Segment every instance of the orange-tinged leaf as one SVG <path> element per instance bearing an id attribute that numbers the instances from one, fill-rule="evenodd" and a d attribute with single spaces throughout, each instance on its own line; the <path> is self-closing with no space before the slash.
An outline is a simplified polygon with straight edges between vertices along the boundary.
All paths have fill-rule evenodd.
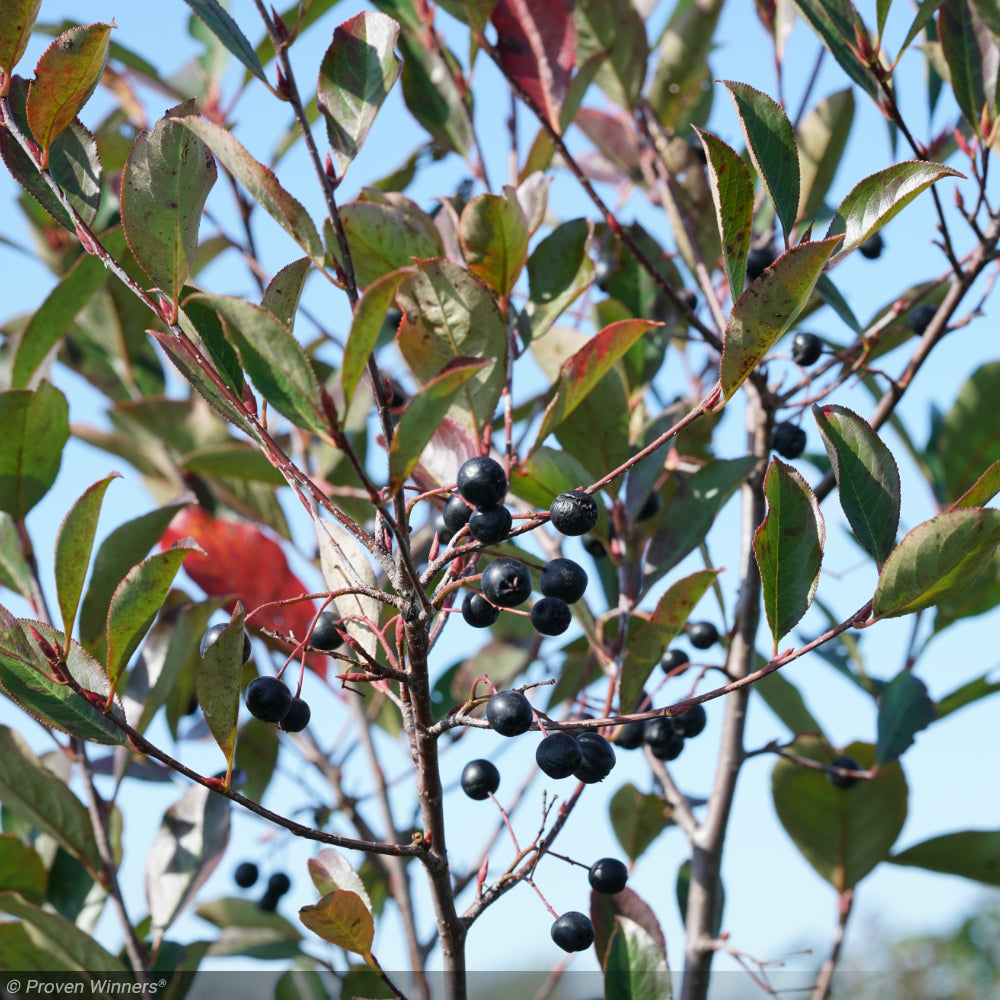
<path id="1" fill-rule="evenodd" d="M 0 88 L 0 94 L 6 93 L 10 83 L 12 71 L 23 54 L 26 47 L 41 4 L 41 0 L 6 0 L 0 7 L 0 67 L 6 75 Z"/>
<path id="2" fill-rule="evenodd" d="M 357 893 L 344 890 L 335 890 L 326 895 L 316 904 L 302 907 L 299 912 L 300 919 L 304 925 L 326 941 L 344 949 L 365 956 L 370 955 L 374 934 L 374 923 L 371 913 Z"/>
<path id="3" fill-rule="evenodd" d="M 41 57 L 35 69 L 35 78 L 30 84 L 27 101 L 27 116 L 32 135 L 43 150 L 43 166 L 47 166 L 49 149 L 53 141 L 73 120 L 95 90 L 108 59 L 111 25 L 100 23 L 69 29 L 58 36 Z"/>

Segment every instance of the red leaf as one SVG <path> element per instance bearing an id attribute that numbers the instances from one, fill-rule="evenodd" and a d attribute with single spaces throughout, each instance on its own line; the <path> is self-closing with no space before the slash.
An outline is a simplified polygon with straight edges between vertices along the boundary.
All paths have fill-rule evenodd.
<path id="1" fill-rule="evenodd" d="M 497 47 L 503 68 L 527 93 L 539 107 L 555 130 L 561 131 L 559 119 L 575 60 L 576 42 L 576 29 L 571 0 L 547 0 L 543 4 L 527 0 L 499 0 L 491 18 L 498 35 Z"/>
<path id="2" fill-rule="evenodd" d="M 205 555 L 192 551 L 185 560 L 184 571 L 209 596 L 232 594 L 234 598 L 225 606 L 231 611 L 238 600 L 250 613 L 262 605 L 308 593 L 307 589 L 291 570 L 281 546 L 253 523 L 214 517 L 202 508 L 192 504 L 173 518 L 160 543 L 164 549 L 180 538 L 192 536 L 205 551 Z M 299 640 L 306 635 L 316 610 L 312 600 L 266 608 L 254 614 L 249 625 L 295 635 Z M 321 677 L 326 678 L 327 658 L 311 653 L 307 658 L 307 665 Z"/>

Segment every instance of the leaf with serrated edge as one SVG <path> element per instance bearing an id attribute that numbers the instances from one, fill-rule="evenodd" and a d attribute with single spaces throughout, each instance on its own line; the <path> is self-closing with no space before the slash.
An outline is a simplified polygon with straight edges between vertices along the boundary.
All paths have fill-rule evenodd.
<path id="1" fill-rule="evenodd" d="M 574 11 L 578 33 L 576 58 L 579 65 L 587 64 L 592 56 L 601 60 L 594 80 L 613 102 L 630 111 L 634 108 L 644 81 L 649 55 L 649 48 L 644 21 L 634 4 L 620 4 L 612 0 L 575 0 Z"/>
<path id="2" fill-rule="evenodd" d="M 982 830 L 966 830 L 938 836 L 912 846 L 888 859 L 891 863 L 903 866 L 914 866 L 941 873 L 961 876 L 989 885 L 1000 886 L 1000 831 Z"/>
<path id="3" fill-rule="evenodd" d="M 240 703 L 240 684 L 243 668 L 244 632 L 244 610 L 238 602 L 230 621 L 214 643 L 209 645 L 197 668 L 195 690 L 209 730 L 226 759 L 227 769 L 224 781 L 227 787 L 231 777 Z"/>
<path id="4" fill-rule="evenodd" d="M 787 245 L 790 232 L 798 213 L 800 189 L 799 161 L 792 126 L 781 107 L 769 96 L 745 84 L 729 81 L 722 81 L 733 100 L 751 158 L 774 206 L 782 227 Z"/>
<path id="5" fill-rule="evenodd" d="M 628 643 L 620 675 L 620 704 L 627 706 L 633 705 L 639 697 L 648 678 L 671 641 L 681 632 L 693 609 L 712 584 L 719 571 L 706 569 L 694 573 L 676 582 L 663 594 L 653 612 Z"/>
<path id="6" fill-rule="evenodd" d="M 917 526 L 908 533 L 888 557 L 881 571 L 873 600 L 873 615 L 877 618 L 895 617 L 935 605 L 970 586 L 989 562 L 1000 541 L 1000 511 L 991 509 L 966 508 L 941 513 Z"/>
<path id="7" fill-rule="evenodd" d="M 735 303 L 726 329 L 721 367 L 721 381 L 724 399 L 728 401 L 757 364 L 783 334 L 789 330 L 808 301 L 816 282 L 841 237 L 799 244 L 780 257 L 756 280 L 751 284 Z"/>
<path id="8" fill-rule="evenodd" d="M 767 501 L 767 515 L 754 535 L 753 548 L 760 571 L 765 613 L 773 637 L 775 655 L 780 640 L 799 622 L 811 604 L 818 585 L 825 537 L 825 525 L 816 497 L 802 476 L 792 466 L 773 458 L 764 479 L 764 490 Z"/>
<path id="9" fill-rule="evenodd" d="M 5 79 L 1 93 L 5 94 L 14 68 L 26 49 L 42 0 L 7 0 L 0 9 L 0 68 L 5 72 Z"/>
<path id="10" fill-rule="evenodd" d="M 184 0 L 225 47 L 230 52 L 255 76 L 270 87 L 262 66 L 254 49 L 230 14 L 215 0 Z"/>
<path id="11" fill-rule="evenodd" d="M 303 257 L 283 267 L 271 280 L 268 284 L 261 301 L 261 307 L 274 314 L 278 320 L 293 330 L 295 317 L 305 282 L 311 270 L 311 260 L 307 257 Z"/>
<path id="12" fill-rule="evenodd" d="M 737 298 L 744 288 L 746 273 L 746 261 L 751 241 L 753 205 L 753 183 L 748 168 L 740 156 L 728 145 L 711 133 L 695 128 L 707 158 L 709 182 L 722 244 L 728 280 L 733 298 Z"/>
<path id="13" fill-rule="evenodd" d="M 337 889 L 323 896 L 318 903 L 300 908 L 299 917 L 304 925 L 324 940 L 346 950 L 367 957 L 371 955 L 371 947 L 374 936 L 374 924 L 372 914 L 358 893 Z"/>
<path id="14" fill-rule="evenodd" d="M 73 120 L 95 90 L 108 60 L 111 25 L 100 23 L 68 29 L 57 37 L 43 54 L 35 68 L 35 77 L 28 88 L 27 115 L 32 136 L 42 149 L 41 167 L 48 167 L 49 150 L 54 140 Z"/>
<path id="15" fill-rule="evenodd" d="M 842 507 L 860 544 L 881 565 L 895 546 L 901 499 L 898 468 L 889 450 L 868 423 L 855 413 L 841 405 L 813 406 L 813 412 L 836 478 Z"/>
<path id="16" fill-rule="evenodd" d="M 904 669 L 884 689 L 879 700 L 876 759 L 880 765 L 898 759 L 913 742 L 915 734 L 929 725 L 937 716 L 936 706 L 929 696 L 926 685 L 910 671 Z"/>
<path id="17" fill-rule="evenodd" d="M 934 182 L 946 176 L 965 178 L 963 174 L 946 165 L 916 161 L 911 161 L 893 165 L 867 177 L 854 187 L 840 205 L 828 229 L 827 238 L 843 235 L 845 241 L 829 262 L 831 267 L 850 253 L 893 218 L 916 197 Z"/>
<path id="18" fill-rule="evenodd" d="M 544 334 L 591 283 L 594 272 L 594 265 L 587 252 L 593 231 L 593 224 L 584 219 L 575 219 L 557 227 L 537 244 L 527 262 L 529 289 L 529 299 L 519 317 L 519 330 L 525 343 Z"/>
<path id="19" fill-rule="evenodd" d="M 993 462 L 967 491 L 952 504 L 949 509 L 958 509 L 968 507 L 983 507 L 1000 492 L 1000 460 Z"/>
<path id="20" fill-rule="evenodd" d="M 322 896 L 338 889 L 355 892 L 370 911 L 372 908 L 369 895 L 360 876 L 354 871 L 346 857 L 334 848 L 326 847 L 314 858 L 308 860 L 307 865 L 310 876 L 317 890 Z"/>
<path id="21" fill-rule="evenodd" d="M 325 118 L 333 157 L 340 175 L 359 151 L 382 104 L 400 72 L 401 62 L 393 52 L 400 26 L 391 18 L 381 13 L 364 11 L 340 24 L 334 31 L 333 40 L 322 61 L 317 89 L 317 104 Z"/>
<path id="22" fill-rule="evenodd" d="M 529 236 L 527 222 L 518 200 L 516 190 L 505 185 L 503 195 L 483 194 L 471 200 L 463 210 L 459 222 L 458 233 L 463 255 L 471 270 L 501 296 L 508 295 L 526 263 Z"/>

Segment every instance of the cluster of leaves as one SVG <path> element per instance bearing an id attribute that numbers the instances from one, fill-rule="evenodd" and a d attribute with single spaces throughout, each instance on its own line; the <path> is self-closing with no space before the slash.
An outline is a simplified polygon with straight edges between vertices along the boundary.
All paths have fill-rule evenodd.
<path id="1" fill-rule="evenodd" d="M 222 930 L 219 939 L 183 945 L 166 936 L 226 852 L 233 801 L 304 838 L 370 853 L 359 872 L 329 846 L 309 866 L 320 900 L 299 913 L 308 931 L 362 958 L 384 988 L 395 989 L 375 958 L 375 920 L 392 890 L 417 972 L 429 949 L 400 874 L 410 858 L 424 864 L 452 996 L 465 996 L 461 951 L 471 923 L 533 869 L 573 811 L 581 790 L 491 885 L 484 855 L 475 897 L 461 915 L 456 900 L 475 877 L 452 879 L 437 747 L 462 727 L 483 727 L 475 688 L 484 670 L 496 687 L 554 679 L 544 717 L 604 731 L 703 701 L 759 695 L 792 733 L 773 771 L 775 811 L 794 843 L 843 899 L 883 860 L 995 882 L 996 831 L 952 832 L 894 854 L 908 804 L 901 757 L 921 729 L 997 688 L 984 676 L 934 704 L 909 660 L 894 678 L 879 681 L 831 650 L 855 628 L 936 607 L 934 631 L 1000 604 L 1000 513 L 987 505 L 1000 489 L 1000 452 L 992 409 L 1000 365 L 978 367 L 923 449 L 897 426 L 939 509 L 898 540 L 902 490 L 896 460 L 878 433 L 994 254 L 1000 231 L 984 193 L 998 94 L 995 17 L 965 0 L 919 4 L 899 53 L 921 38 L 937 95 L 946 75 L 962 117 L 921 145 L 901 118 L 882 36 L 890 3 L 879 3 L 874 33 L 849 2 L 797 0 L 795 8 L 915 156 L 861 178 L 836 206 L 826 205 L 855 111 L 852 89 L 839 90 L 794 122 L 777 101 L 743 82 L 712 80 L 708 62 L 723 3 L 678 3 L 654 46 L 637 7 L 606 0 L 476 3 L 383 2 L 340 23 L 319 66 L 314 103 L 301 94 L 289 53 L 332 4 L 317 1 L 262 18 L 268 31 L 257 47 L 215 0 L 189 0 L 205 50 L 198 74 L 163 80 L 142 57 L 113 43 L 112 25 L 59 28 L 29 82 L 13 73 L 34 28 L 39 4 L 18 0 L 0 10 L 0 156 L 24 191 L 19 205 L 59 283 L 32 314 L 6 323 L 0 399 L 0 583 L 32 607 L 30 618 L 0 608 L 0 687 L 79 759 L 90 808 L 69 790 L 67 757 L 36 757 L 16 731 L 0 727 L 0 791 L 6 831 L 0 843 L 0 966 L 90 972 L 126 969 L 90 935 L 107 897 L 121 902 L 119 789 L 126 773 L 156 781 L 179 771 L 190 786 L 167 811 L 146 864 L 147 920 L 122 923 L 132 973 L 196 969 L 206 953 L 293 958 L 312 974 L 325 967 L 293 925 L 238 898 L 203 903 L 197 912 Z M 578 634 L 545 648 L 514 613 L 503 613 L 485 646 L 442 668 L 434 653 L 458 591 L 477 582 L 484 547 L 463 534 L 446 540 L 434 523 L 462 462 L 493 447 L 505 464 L 518 520 L 511 537 L 484 555 L 554 556 L 567 544 L 544 526 L 554 496 L 585 487 L 601 506 L 590 547 L 600 590 L 574 609 Z M 244 622 L 279 667 L 360 686 L 338 705 L 360 725 L 406 734 L 422 833 L 370 828 L 339 784 L 345 746 L 299 742 L 358 839 L 327 829 L 328 813 L 307 827 L 260 806 L 280 750 L 274 729 L 239 718 Z M 41 592 L 25 518 L 54 483 L 72 429 L 58 366 L 68 367 L 108 397 L 110 431 L 74 424 L 75 435 L 130 464 L 165 505 L 119 526 L 93 551 L 109 475 L 84 490 L 60 526 L 54 553 L 56 628 Z M 940 204 L 944 276 L 900 290 L 864 325 L 830 274 L 918 197 L 948 177 L 971 184 L 973 250 L 960 259 Z M 700 849 L 676 878 L 693 964 L 684 995 L 703 997 L 724 899 L 718 873 L 726 822 L 700 822 L 661 762 L 650 760 L 655 792 L 626 783 L 611 798 L 611 825 L 632 862 L 674 821 Z M 706 546 L 720 514 L 739 491 L 751 515 L 736 615 L 724 623 L 723 662 L 706 665 L 684 700 L 663 704 L 654 671 L 702 599 L 725 581 Z M 597 956 L 611 983 L 624 976 L 638 995 L 662 995 L 667 947 L 652 909 L 633 889 L 591 902 Z M 780 668 L 815 648 L 879 703 L 876 739 L 836 749 Z M 490 190 L 474 123 L 473 64 L 489 58 L 539 129 L 507 186 Z M 394 85 L 429 138 L 400 169 L 341 205 L 337 194 Z M 243 89 L 263 87 L 296 121 L 267 166 L 235 136 L 219 99 L 227 52 L 247 69 Z M 878 581 L 849 615 L 817 601 L 827 537 L 820 504 L 832 490 Z M 176 739 L 193 697 L 226 762 L 222 778 L 199 774 L 149 741 L 150 726 L 161 711 Z M 788 332 L 824 307 L 838 319 L 826 360 L 787 391 L 772 380 Z M 782 409 L 801 415 L 809 405 L 827 455 L 810 457 L 819 481 L 769 455 L 769 435 Z M 429 157 L 462 157 L 485 190 L 445 196 L 431 213 L 404 193 Z M 259 302 L 201 288 L 202 269 L 233 251 L 254 262 Z M 598 179 L 639 191 L 664 213 L 665 235 L 615 217 L 593 185 Z M 318 222 L 274 170 L 294 142 L 305 144 L 326 209 Z M 316 594 L 293 571 L 284 488 L 316 536 Z M 899 379 L 886 386 L 871 365 L 908 342 L 906 310 L 921 302 L 936 307 Z M 557 170 L 572 173 L 600 219 L 553 220 L 547 187 Z M 288 236 L 299 256 L 265 279 L 251 225 L 262 214 Z M 232 182 L 245 234 L 200 232 L 220 170 Z M 310 277 L 346 300 L 351 315 L 342 338 L 311 319 L 304 295 Z M 308 647 L 320 602 L 343 621 L 348 646 L 331 659 Z M 719 457 L 721 416 L 739 405 L 753 430 L 746 453 Z M 746 148 L 737 149 L 707 127 L 714 93 L 730 97 Z M 177 102 L 148 129 L 132 83 L 155 78 Z M 114 746 L 112 798 L 97 796 L 88 743 Z M 870 418 L 826 399 L 860 376 L 877 400 Z M 76 117 L 103 80 L 116 108 L 91 134 Z M 781 55 L 792 5 L 759 3 L 758 12 Z M 469 29 L 468 66 L 449 50 L 435 18 L 450 16 Z M 830 619 L 820 638 L 780 651 L 811 607 Z M 723 771 L 744 752 L 740 711 L 720 738 Z M 846 790 L 828 781 L 834 759 L 846 752 L 866 777 Z M 221 606 L 233 622 L 202 660 L 197 640 Z M 574 158 L 562 137 L 575 124 L 594 148 Z M 756 654 L 759 609 L 771 634 L 771 657 Z M 169 361 L 191 393 L 167 398 Z M 322 120 L 329 152 L 320 155 L 310 125 Z M 683 357 L 691 377 L 680 387 L 669 362 Z M 177 585 L 182 565 L 198 596 Z M 941 161 L 963 153 L 963 173 Z M 583 104 L 596 86 L 604 108 Z M 707 810 L 725 809 L 731 785 Z"/>

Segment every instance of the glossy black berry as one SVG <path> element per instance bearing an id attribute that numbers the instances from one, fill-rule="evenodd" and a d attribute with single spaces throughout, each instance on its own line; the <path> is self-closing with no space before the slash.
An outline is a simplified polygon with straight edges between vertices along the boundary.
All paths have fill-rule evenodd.
<path id="1" fill-rule="evenodd" d="M 486 709 L 486 716 L 491 728 L 504 737 L 514 737 L 529 730 L 533 719 L 533 714 L 529 701 L 522 692 L 514 690 L 506 690 L 495 693 L 489 700 Z"/>
<path id="2" fill-rule="evenodd" d="M 615 766 L 616 760 L 614 749 L 608 740 L 599 734 L 590 731 L 582 733 L 578 738 L 583 759 L 580 765 L 573 773 L 576 778 L 585 783 L 594 783 L 604 780 Z"/>
<path id="3" fill-rule="evenodd" d="M 259 875 L 257 865 L 252 862 L 241 862 L 234 871 L 234 882 L 241 888 L 249 888 L 255 884 Z"/>
<path id="4" fill-rule="evenodd" d="M 582 597 L 586 590 L 588 579 L 586 571 L 575 561 L 564 558 L 557 558 L 547 563 L 540 574 L 539 586 L 543 596 L 559 598 L 569 604 L 574 603 Z"/>
<path id="5" fill-rule="evenodd" d="M 553 500 L 549 510 L 551 523 L 560 533 L 570 536 L 579 536 L 587 533 L 597 524 L 599 513 L 597 502 L 591 495 L 581 490 L 572 490 L 561 493 Z"/>
<path id="6" fill-rule="evenodd" d="M 507 537 L 511 529 L 512 523 L 512 517 L 510 511 L 503 505 L 476 507 L 472 512 L 468 522 L 470 535 L 478 541 L 488 545 L 497 544 Z"/>
<path id="7" fill-rule="evenodd" d="M 806 332 L 801 332 L 796 334 L 793 339 L 791 352 L 793 361 L 803 367 L 808 367 L 815 363 L 821 355 L 823 348 L 823 343 L 820 337 L 814 334 Z"/>
<path id="8" fill-rule="evenodd" d="M 220 623 L 209 627 L 202 637 L 199 648 L 201 657 L 204 658 L 209 647 L 216 642 L 219 637 L 229 623 Z M 248 663 L 252 656 L 252 644 L 249 636 L 244 629 L 243 638 L 243 662 Z"/>
<path id="9" fill-rule="evenodd" d="M 454 535 L 468 523 L 473 509 L 460 496 L 450 495 L 443 510 L 442 516 L 445 527 Z"/>
<path id="10" fill-rule="evenodd" d="M 593 864 L 589 870 L 589 882 L 594 891 L 604 894 L 618 894 L 625 888 L 628 878 L 628 870 L 625 864 L 616 858 L 602 858 Z"/>
<path id="11" fill-rule="evenodd" d="M 665 673 L 670 673 L 687 664 L 690 662 L 689 656 L 683 651 L 676 648 L 666 650 L 660 660 L 660 666 Z"/>
<path id="12" fill-rule="evenodd" d="M 884 248 L 884 243 L 883 238 L 880 232 L 876 232 L 870 236 L 859 245 L 858 249 L 862 256 L 868 259 L 875 259 L 879 258 Z"/>
<path id="13" fill-rule="evenodd" d="M 845 770 L 860 771 L 865 769 L 852 757 L 845 755 L 838 755 L 831 761 L 831 765 Z M 840 789 L 847 789 L 854 785 L 859 779 L 855 777 L 828 772 L 827 777 L 831 784 Z"/>
<path id="14" fill-rule="evenodd" d="M 262 676 L 253 679 L 246 689 L 245 702 L 251 714 L 262 721 L 277 723 L 284 719 L 291 706 L 292 696 L 286 685 L 274 676 Z"/>
<path id="15" fill-rule="evenodd" d="M 460 467 L 457 478 L 457 487 L 463 498 L 475 506 L 494 506 L 500 503 L 506 494 L 508 486 L 507 478 L 503 468 L 498 462 L 486 456 L 478 456 L 468 460 Z"/>
<path id="16" fill-rule="evenodd" d="M 787 421 L 776 424 L 772 430 L 771 443 L 771 448 L 780 455 L 791 460 L 798 458 L 804 450 L 806 442 L 806 433 L 802 428 Z"/>
<path id="17" fill-rule="evenodd" d="M 908 327 L 918 336 L 923 334 L 934 317 L 937 311 L 937 306 L 932 303 L 921 303 L 910 310 L 908 317 Z"/>
<path id="18" fill-rule="evenodd" d="M 484 800 L 497 791 L 500 781 L 499 771 L 491 761 L 484 759 L 476 759 L 466 763 L 461 776 L 461 785 L 466 795 L 475 800 Z"/>
<path id="19" fill-rule="evenodd" d="M 309 640 L 309 644 L 318 650 L 332 651 L 344 644 L 343 634 L 336 628 L 342 621 L 334 611 L 323 611 L 318 616 Z"/>
<path id="20" fill-rule="evenodd" d="M 520 560 L 510 557 L 501 557 L 490 563 L 483 572 L 481 583 L 483 592 L 492 603 L 500 607 L 514 607 L 525 602 L 530 595 L 532 587 L 531 575 L 526 565 Z"/>
<path id="21" fill-rule="evenodd" d="M 283 896 L 290 890 L 291 884 L 288 875 L 282 872 L 278 872 L 271 875 L 268 882 L 267 891 L 279 897 Z"/>
<path id="22" fill-rule="evenodd" d="M 687 631 L 688 640 L 695 648 L 703 650 L 708 649 L 718 641 L 719 635 L 717 628 L 710 622 L 702 621 L 689 624 Z"/>
<path id="23" fill-rule="evenodd" d="M 277 906 L 280 901 L 280 896 L 274 894 L 266 891 L 257 904 L 259 909 L 265 912 L 274 912 L 277 908 Z"/>
<path id="24" fill-rule="evenodd" d="M 568 952 L 577 952 L 586 950 L 594 941 L 594 929 L 589 917 L 577 911 L 570 911 L 560 916 L 552 925 L 550 931 L 553 942 L 562 949 Z"/>
<path id="25" fill-rule="evenodd" d="M 551 778 L 560 779 L 571 776 L 581 764 L 583 759 L 582 752 L 578 740 L 570 733 L 563 731 L 552 731 L 537 746 L 535 754 L 536 762 L 541 771 Z"/>
<path id="26" fill-rule="evenodd" d="M 665 717 L 648 720 L 644 734 L 644 742 L 654 756 L 661 760 L 669 761 L 677 758 L 683 748 L 684 738 L 675 728 L 672 719 Z"/>
<path id="27" fill-rule="evenodd" d="M 436 514 L 431 523 L 431 527 L 432 535 L 436 535 L 439 540 L 439 544 L 446 546 L 450 541 L 454 533 L 448 529 L 444 522 L 443 514 Z"/>
<path id="28" fill-rule="evenodd" d="M 495 623 L 499 616 L 500 610 L 495 607 L 480 594 L 469 590 L 464 596 L 461 610 L 463 619 L 471 626 L 475 628 L 486 628 Z"/>
<path id="29" fill-rule="evenodd" d="M 776 260 L 776 253 L 773 245 L 767 245 L 751 249 L 748 255 L 746 265 L 746 275 L 748 283 L 755 280 Z"/>
<path id="30" fill-rule="evenodd" d="M 658 492 L 653 492 L 648 496 L 639 510 L 636 514 L 636 522 L 642 522 L 648 520 L 656 516 L 662 507 L 663 501 L 661 496 Z"/>
<path id="31" fill-rule="evenodd" d="M 311 711 L 307 702 L 299 696 L 293 696 L 288 712 L 279 724 L 279 728 L 286 732 L 301 732 L 307 727 L 311 717 Z"/>
<path id="32" fill-rule="evenodd" d="M 672 721 L 676 731 L 685 738 L 689 738 L 699 735 L 705 728 L 707 721 L 707 714 L 703 704 L 699 703 L 679 715 L 672 717 Z"/>
<path id="33" fill-rule="evenodd" d="M 572 614 L 566 602 L 556 597 L 544 597 L 534 603 L 531 609 L 530 616 L 533 627 L 541 634 L 552 636 L 559 635 L 567 630 L 572 620 Z"/>
<path id="34" fill-rule="evenodd" d="M 620 726 L 613 744 L 619 749 L 628 750 L 638 749 L 642 745 L 646 721 L 633 721 Z"/>
<path id="35" fill-rule="evenodd" d="M 609 289 L 609 280 L 614 267 L 614 259 L 611 253 L 605 252 L 600 255 L 595 262 L 593 274 L 593 280 L 596 287 L 601 291 L 607 293 Z"/>
<path id="36" fill-rule="evenodd" d="M 588 536 L 581 541 L 584 549 L 592 558 L 597 559 L 603 558 L 608 555 L 608 551 L 605 545 L 599 538 L 592 536 Z"/>

